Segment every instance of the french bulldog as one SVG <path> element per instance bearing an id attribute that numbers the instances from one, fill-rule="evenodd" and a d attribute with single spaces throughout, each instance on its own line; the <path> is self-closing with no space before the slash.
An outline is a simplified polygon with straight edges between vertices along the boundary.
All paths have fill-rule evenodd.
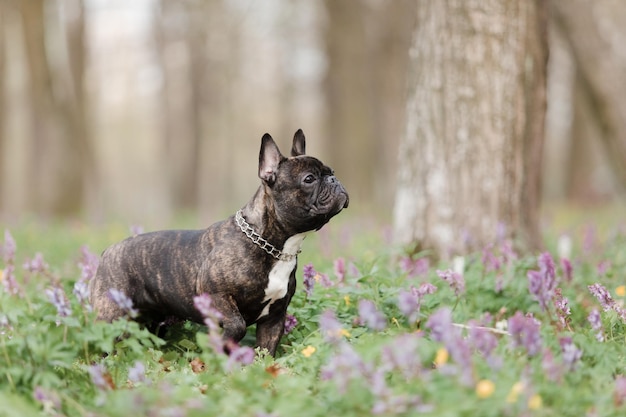
<path id="1" fill-rule="evenodd" d="M 90 300 L 100 320 L 112 321 L 125 315 L 125 311 L 113 301 L 109 291 L 113 289 L 123 292 L 131 299 L 143 322 L 159 323 L 171 317 L 203 323 L 203 317 L 194 306 L 194 296 L 208 294 L 222 318 L 220 323 L 225 341 L 239 342 L 245 335 L 247 327 L 256 323 L 256 344 L 274 355 L 283 333 L 287 308 L 295 291 L 297 259 L 303 240 L 308 233 L 318 230 L 349 204 L 349 195 L 330 168 L 316 158 L 305 155 L 305 137 L 301 129 L 294 134 L 290 158 L 283 156 L 270 134 L 262 136 L 258 169 L 261 185 L 248 203 L 233 215 L 202 230 L 165 230 L 136 235 L 111 246 L 103 252 L 96 276 L 90 281 Z"/>

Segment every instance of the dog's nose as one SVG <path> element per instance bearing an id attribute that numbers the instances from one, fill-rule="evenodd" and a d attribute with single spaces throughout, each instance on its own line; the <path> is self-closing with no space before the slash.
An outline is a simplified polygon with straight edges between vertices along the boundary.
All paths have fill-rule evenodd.
<path id="1" fill-rule="evenodd" d="M 326 178 L 326 182 L 330 184 L 334 184 L 338 182 L 335 176 L 329 176 L 327 177 Z"/>

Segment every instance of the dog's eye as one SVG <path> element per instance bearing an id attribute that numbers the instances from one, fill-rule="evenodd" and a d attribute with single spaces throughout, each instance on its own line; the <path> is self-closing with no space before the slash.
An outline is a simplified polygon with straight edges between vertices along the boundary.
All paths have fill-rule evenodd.
<path id="1" fill-rule="evenodd" d="M 303 181 L 308 184 L 310 184 L 314 182 L 315 180 L 315 176 L 311 174 L 310 174 L 306 176 Z"/>

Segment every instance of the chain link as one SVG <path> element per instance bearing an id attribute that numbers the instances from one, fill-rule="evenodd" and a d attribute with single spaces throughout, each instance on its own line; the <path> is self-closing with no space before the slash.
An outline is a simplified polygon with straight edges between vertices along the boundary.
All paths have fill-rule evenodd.
<path id="1" fill-rule="evenodd" d="M 251 241 L 276 259 L 284 261 L 290 261 L 297 257 L 300 252 L 299 250 L 296 254 L 286 254 L 276 248 L 255 231 L 246 221 L 243 217 L 241 210 L 237 210 L 235 217 L 235 221 L 242 231 Z"/>

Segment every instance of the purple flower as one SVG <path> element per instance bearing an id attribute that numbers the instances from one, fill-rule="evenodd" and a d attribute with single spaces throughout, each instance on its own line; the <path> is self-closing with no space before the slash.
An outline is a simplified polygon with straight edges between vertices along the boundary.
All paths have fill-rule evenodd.
<path id="1" fill-rule="evenodd" d="M 136 318 L 138 315 L 138 311 L 133 307 L 133 303 L 131 299 L 123 292 L 119 290 L 112 288 L 107 291 L 107 294 L 112 301 L 131 318 Z"/>
<path id="2" fill-rule="evenodd" d="M 229 369 L 233 369 L 237 364 L 242 365 L 248 365 L 253 363 L 255 358 L 255 350 L 248 346 L 236 346 L 235 348 L 230 350 L 229 358 L 226 366 L 228 370 Z"/>
<path id="3" fill-rule="evenodd" d="M 557 282 L 555 272 L 555 265 L 550 253 L 546 252 L 539 256 L 538 263 L 540 270 L 538 271 L 528 271 L 529 291 L 538 301 L 543 311 L 547 311 L 548 307 L 548 302 L 552 299 Z"/>
<path id="4" fill-rule="evenodd" d="M 297 326 L 298 322 L 297 318 L 293 315 L 289 314 L 287 314 L 285 318 L 284 330 L 284 334 L 288 334 L 289 333 Z"/>
<path id="5" fill-rule="evenodd" d="M 414 333 L 407 333 L 398 336 L 390 343 L 382 348 L 380 369 L 385 372 L 400 371 L 407 379 L 416 378 L 422 370 L 418 349 L 419 341 L 421 338 L 420 334 Z"/>
<path id="6" fill-rule="evenodd" d="M 111 387 L 107 381 L 106 376 L 106 370 L 104 366 L 100 364 L 96 364 L 88 367 L 88 371 L 91 377 L 93 384 L 98 388 L 102 390 L 106 390 Z"/>
<path id="7" fill-rule="evenodd" d="M 408 256 L 400 259 L 399 263 L 402 271 L 407 274 L 408 277 L 411 278 L 422 275 L 427 273 L 429 269 L 429 262 L 428 258 L 419 258 L 415 260 Z"/>
<path id="8" fill-rule="evenodd" d="M 71 315 L 71 309 L 68 301 L 63 290 L 58 287 L 53 287 L 45 290 L 45 294 L 47 295 L 50 302 L 56 307 L 57 311 L 59 317 L 67 317 Z"/>
<path id="9" fill-rule="evenodd" d="M 605 312 L 611 310 L 615 311 L 622 320 L 622 321 L 626 322 L 626 310 L 622 308 L 619 304 L 614 301 L 605 287 L 598 283 L 588 286 L 588 290 L 597 298 Z"/>
<path id="10" fill-rule="evenodd" d="M 84 281 L 88 281 L 92 279 L 95 275 L 99 264 L 99 257 L 89 251 L 88 247 L 85 245 L 81 247 L 81 259 L 78 263 L 78 265 L 81 270 L 81 276 L 80 280 Z"/>
<path id="11" fill-rule="evenodd" d="M 606 275 L 606 274 L 611 267 L 611 262 L 608 260 L 607 260 L 600 262 L 597 266 L 597 273 L 599 276 L 603 276 Z"/>
<path id="12" fill-rule="evenodd" d="M 148 381 L 145 374 L 145 368 L 144 364 L 140 361 L 136 361 L 132 367 L 128 371 L 128 379 L 133 383 L 143 383 Z"/>
<path id="13" fill-rule="evenodd" d="M 366 325 L 370 329 L 379 331 L 385 329 L 387 322 L 386 318 L 382 313 L 378 311 L 375 305 L 372 301 L 368 300 L 360 300 L 358 304 L 359 318 L 360 322 Z"/>
<path id="14" fill-rule="evenodd" d="M 543 352 L 542 363 L 542 368 L 545 374 L 550 381 L 556 382 L 560 380 L 563 373 L 563 367 L 558 363 L 554 359 L 554 357 L 550 349 L 545 348 Z"/>
<path id="15" fill-rule="evenodd" d="M 46 414 L 57 415 L 56 410 L 60 410 L 62 404 L 60 399 L 58 395 L 54 392 L 47 390 L 40 386 L 36 386 L 33 392 L 33 398 L 42 405 Z"/>
<path id="16" fill-rule="evenodd" d="M 482 327 L 477 321 L 472 320 L 468 323 L 470 327 L 469 332 L 469 339 L 474 348 L 478 351 L 489 361 L 492 355 L 492 353 L 498 345 L 498 339 L 492 332 Z"/>
<path id="17" fill-rule="evenodd" d="M 8 230 L 5 230 L 4 235 L 4 244 L 0 247 L 3 258 L 6 264 L 12 264 L 14 261 L 16 250 L 16 244 L 11 234 Z"/>
<path id="18" fill-rule="evenodd" d="M 85 307 L 87 311 L 91 311 L 93 309 L 89 303 L 90 292 L 88 284 L 84 281 L 77 281 L 74 286 L 73 293 L 81 305 Z"/>
<path id="19" fill-rule="evenodd" d="M 423 297 L 428 294 L 433 294 L 437 289 L 435 286 L 429 283 L 422 283 L 418 289 L 413 286 L 410 287 L 410 291 L 401 290 L 398 297 L 398 307 L 402 313 L 408 318 L 410 322 L 415 322 L 419 314 Z"/>
<path id="20" fill-rule="evenodd" d="M 598 310 L 594 308 L 589 314 L 587 319 L 591 325 L 592 329 L 596 332 L 596 339 L 600 342 L 604 342 L 604 335 L 602 323 L 600 314 Z"/>
<path id="21" fill-rule="evenodd" d="M 219 311 L 213 307 L 211 298 L 208 294 L 204 293 L 193 298 L 195 308 L 200 312 L 204 319 L 204 322 L 208 329 L 210 347 L 211 346 L 216 353 L 224 353 L 224 341 L 221 335 L 222 331 L 220 323 L 223 317 Z"/>
<path id="22" fill-rule="evenodd" d="M 565 258 L 561 259 L 561 266 L 563 271 L 564 277 L 566 282 L 570 283 L 572 281 L 573 275 L 573 268 L 571 263 L 569 259 Z"/>
<path id="23" fill-rule="evenodd" d="M 337 279 L 338 284 L 342 285 L 345 279 L 346 269 L 345 259 L 343 258 L 337 258 L 334 262 L 333 267 L 334 265 L 334 272 Z"/>
<path id="24" fill-rule="evenodd" d="M 566 328 L 569 321 L 569 316 L 571 313 L 569 306 L 569 300 L 565 297 L 563 297 L 560 288 L 557 288 L 555 291 L 554 303 L 557 316 L 559 319 L 559 323 L 562 329 Z"/>
<path id="25" fill-rule="evenodd" d="M 449 308 L 445 307 L 434 312 L 429 318 L 425 326 L 430 329 L 433 340 L 443 343 L 450 355 L 458 365 L 461 373 L 460 380 L 463 384 L 471 384 L 473 380 L 472 352 L 467 342 L 462 336 L 460 330 L 453 325 L 452 318 L 452 312 Z"/>
<path id="26" fill-rule="evenodd" d="M 499 271 L 502 265 L 501 259 L 495 254 L 493 250 L 494 246 L 493 244 L 489 244 L 488 246 L 483 249 L 482 262 L 487 272 L 495 271 Z"/>
<path id="27" fill-rule="evenodd" d="M 5 289 L 9 294 L 16 295 L 20 293 L 20 288 L 15 277 L 14 272 L 14 268 L 15 268 L 13 264 L 8 264 L 3 272 L 2 278 L 2 282 Z"/>
<path id="28" fill-rule="evenodd" d="M 540 324 L 533 316 L 524 316 L 519 310 L 515 315 L 509 318 L 508 323 L 508 329 L 513 339 L 511 339 L 513 348 L 517 347 L 521 347 L 525 348 L 529 356 L 533 356 L 539 353 L 541 349 L 541 345 Z"/>
<path id="29" fill-rule="evenodd" d="M 47 270 L 48 266 L 45 262 L 41 253 L 37 252 L 32 260 L 28 260 L 23 264 L 23 268 L 28 271 L 32 273 L 41 273 Z"/>
<path id="30" fill-rule="evenodd" d="M 562 337 L 558 340 L 561 347 L 563 360 L 564 363 L 570 371 L 574 370 L 578 362 L 582 356 L 582 351 L 576 347 L 576 346 L 573 342 L 571 337 L 567 336 L 568 337 Z"/>
<path id="31" fill-rule="evenodd" d="M 346 333 L 341 324 L 337 319 L 333 311 L 331 310 L 327 310 L 321 314 L 319 322 L 320 330 L 323 337 L 326 342 L 336 343 L 342 340 L 342 336 Z"/>
<path id="32" fill-rule="evenodd" d="M 371 367 L 363 361 L 356 351 L 348 343 L 341 343 L 338 347 L 338 353 L 330 359 L 328 363 L 321 368 L 320 376 L 322 380 L 331 380 L 336 384 L 338 391 L 342 394 L 346 393 L 352 380 L 357 379 L 362 379 L 371 372 Z"/>
<path id="33" fill-rule="evenodd" d="M 449 269 L 444 271 L 438 270 L 436 272 L 438 276 L 449 284 L 450 288 L 454 290 L 455 295 L 458 296 L 465 291 L 465 283 L 463 275 Z"/>
<path id="34" fill-rule="evenodd" d="M 312 264 L 306 264 L 303 269 L 303 281 L 304 287 L 307 297 L 309 297 L 313 294 L 313 290 L 315 283 L 315 277 L 317 273 L 314 268 Z"/>

